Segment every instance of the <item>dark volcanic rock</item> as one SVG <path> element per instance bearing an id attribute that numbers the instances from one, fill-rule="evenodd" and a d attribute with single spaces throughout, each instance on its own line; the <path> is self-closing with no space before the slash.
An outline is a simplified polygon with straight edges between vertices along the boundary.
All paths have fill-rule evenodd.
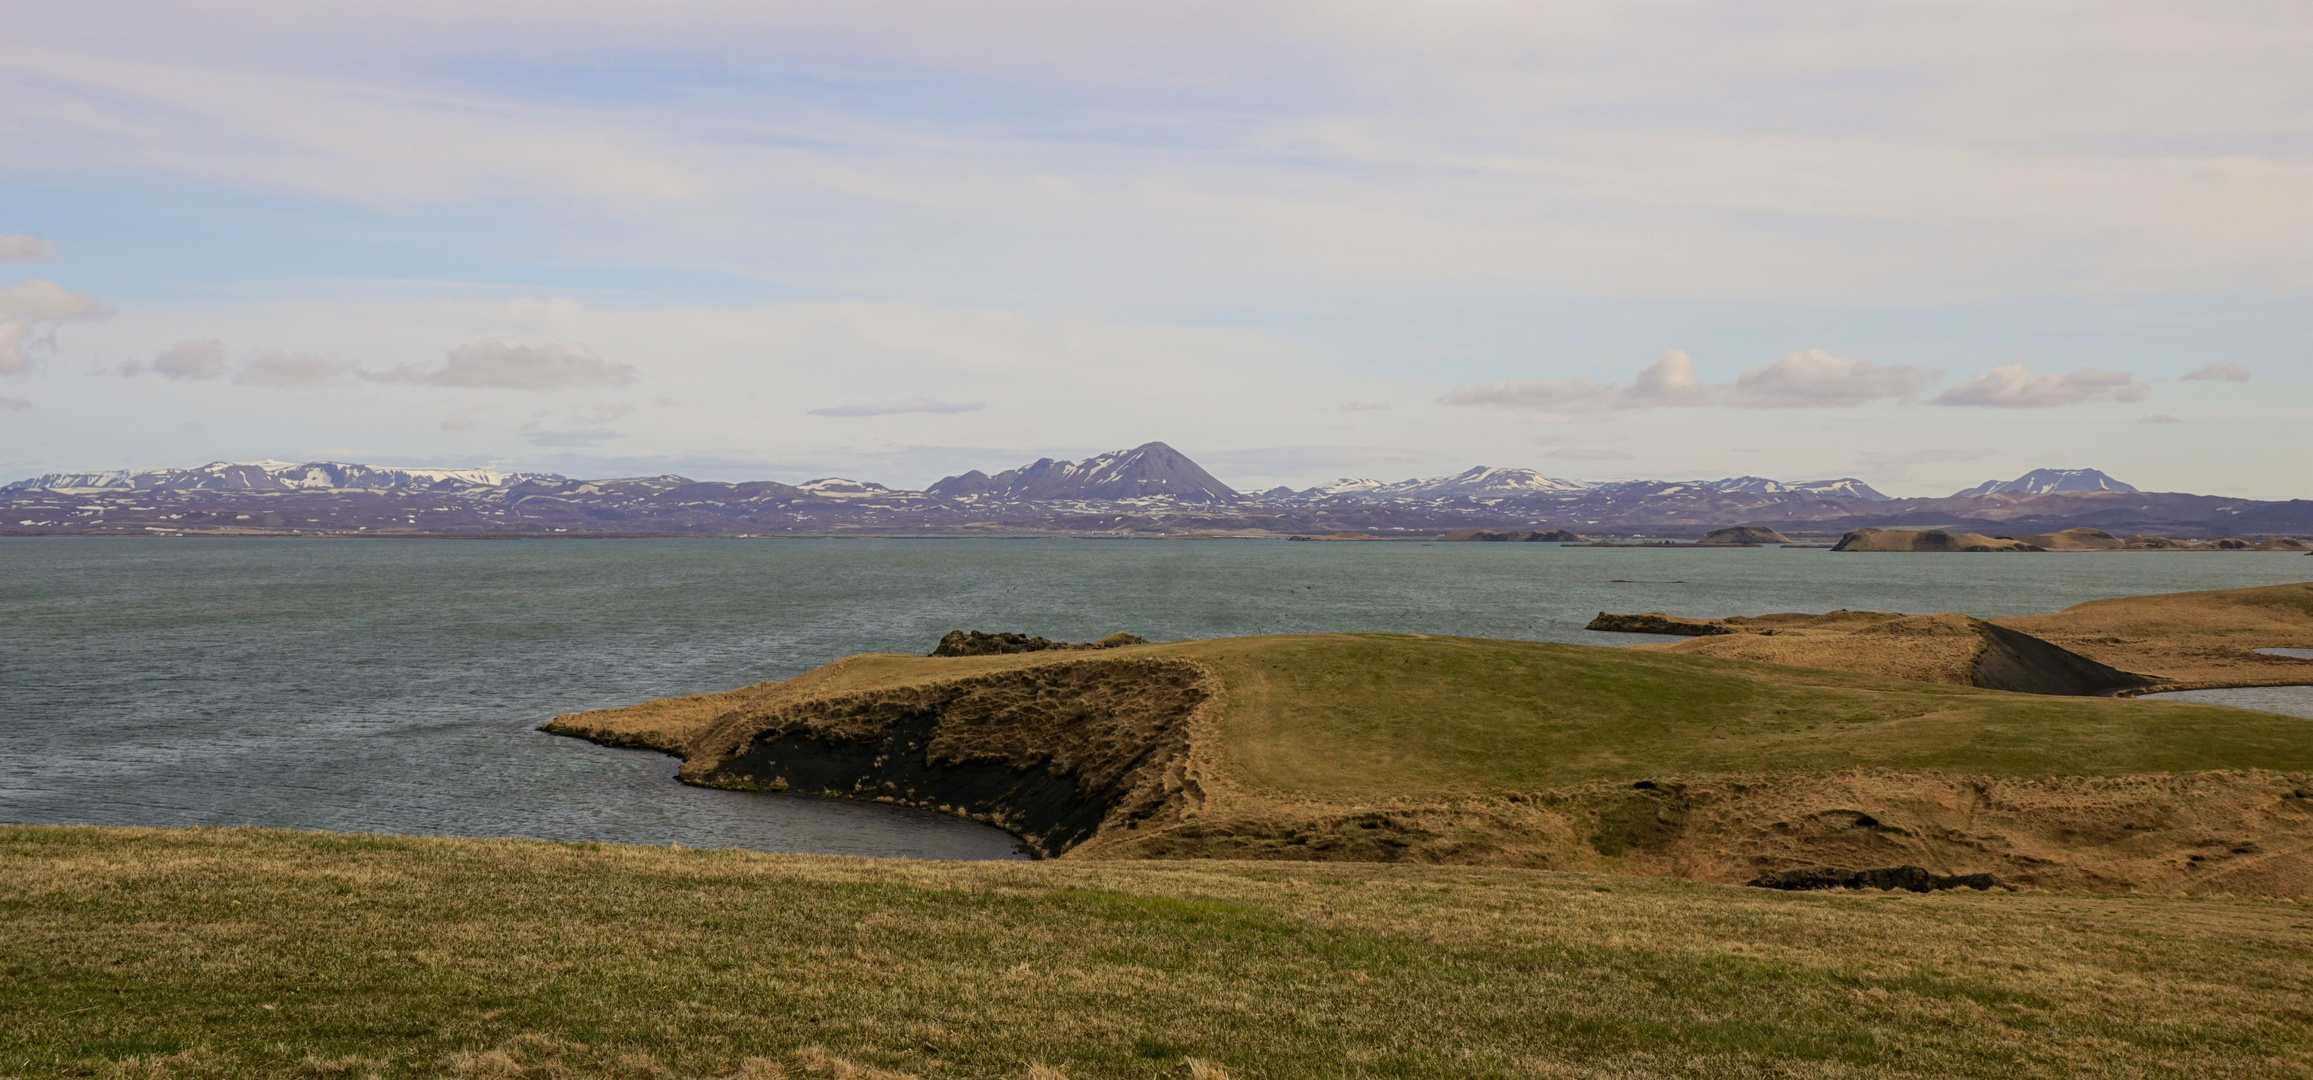
<path id="1" fill-rule="evenodd" d="M 1979 890 L 2006 886 L 1996 876 L 1986 873 L 1959 875 L 1938 875 L 1916 865 L 1890 868 L 1853 871 L 1822 867 L 1793 869 L 1763 875 L 1746 883 L 1750 887 L 1797 891 L 1840 889 L 1860 889 L 1901 890 L 1923 893 L 1964 887 Z"/>
<path id="2" fill-rule="evenodd" d="M 1146 643 L 1145 639 L 1128 633 L 1116 633 L 1091 643 L 1054 642 L 1040 636 L 1033 637 L 1011 632 L 990 633 L 957 630 L 945 635 L 929 657 L 958 657 L 1028 653 L 1052 650 L 1094 650 Z"/>
<path id="3" fill-rule="evenodd" d="M 1985 647 L 1977 659 L 1972 683 L 1980 688 L 2052 695 L 2104 696 L 2154 685 L 2154 679 L 2113 668 L 2039 638 L 1987 622 L 1976 621 L 1975 625 L 1985 637 Z"/>
<path id="4" fill-rule="evenodd" d="M 1566 530 L 1528 531 L 1522 530 L 1463 529 L 1443 533 L 1437 539 L 1443 541 L 1506 542 L 1548 542 L 1569 543 L 1584 542 L 1586 538 Z"/>
<path id="5" fill-rule="evenodd" d="M 1684 636 L 1714 636 L 1743 632 L 1720 620 L 1702 620 L 1653 612 L 1632 614 L 1601 612 L 1585 626 L 1585 630 Z"/>

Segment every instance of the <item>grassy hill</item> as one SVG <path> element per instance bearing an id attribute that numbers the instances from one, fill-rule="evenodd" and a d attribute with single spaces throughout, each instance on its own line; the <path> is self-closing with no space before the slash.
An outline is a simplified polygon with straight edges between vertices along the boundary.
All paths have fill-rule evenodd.
<path id="1" fill-rule="evenodd" d="M 2207 706 L 2018 694 L 1700 656 L 1552 644 L 1409 635 L 1306 635 L 1165 643 L 1099 651 L 962 658 L 866 655 L 747 692 L 559 718 L 552 730 L 683 753 L 686 780 L 718 786 L 842 794 L 967 812 L 1025 833 L 1048 853 L 1081 857 L 1235 857 L 1483 863 L 1676 875 L 1732 882 L 1786 867 L 1919 865 L 2054 887 L 2306 895 L 2313 890 L 2313 740 L 2303 719 Z"/>
<path id="2" fill-rule="evenodd" d="M 556 1077 L 1122 1080 L 1126 1078 L 1845 1077 L 2313 1077 L 2313 921 L 2293 902 L 2000 893 L 1791 894 L 1676 881 L 1475 867 L 1195 862 L 948 864 L 560 844 L 267 832 L 1 827 L 0 1076 L 173 1078 Z"/>

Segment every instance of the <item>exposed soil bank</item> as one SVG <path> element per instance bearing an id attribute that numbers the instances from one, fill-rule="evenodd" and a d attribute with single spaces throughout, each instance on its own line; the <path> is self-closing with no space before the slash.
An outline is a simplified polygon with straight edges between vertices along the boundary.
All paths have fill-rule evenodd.
<path id="1" fill-rule="evenodd" d="M 1139 658 L 1057 661 L 1010 670 L 858 693 L 796 698 L 770 695 L 727 712 L 687 748 L 683 780 L 708 786 L 863 798 L 966 815 L 1014 831 L 1037 856 L 1054 856 L 1082 844 L 1104 829 L 1129 830 L 1182 802 L 1191 783 L 1185 773 L 1191 718 L 1218 690 L 1208 673 L 1180 660 Z"/>

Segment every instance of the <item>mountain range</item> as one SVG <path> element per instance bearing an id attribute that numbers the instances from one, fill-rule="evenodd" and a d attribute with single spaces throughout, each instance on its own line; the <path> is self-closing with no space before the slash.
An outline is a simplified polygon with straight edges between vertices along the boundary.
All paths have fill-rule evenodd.
<path id="1" fill-rule="evenodd" d="M 373 535 L 990 535 L 1365 534 L 1419 537 L 1459 529 L 1564 529 L 1590 535 L 1690 536 L 1734 524 L 1764 524 L 1797 535 L 1833 535 L 1852 528 L 1918 525 L 2018 534 L 2078 526 L 2182 536 L 2313 534 L 2313 502 L 2243 500 L 2178 493 L 2144 493 L 2097 470 L 2037 470 L 2011 481 L 1991 481 L 1941 499 L 1894 499 L 1853 478 L 1794 482 L 1750 476 L 1690 481 L 1560 479 L 1527 469 L 1480 466 L 1448 476 L 1390 482 L 1350 477 L 1309 488 L 1238 492 L 1165 443 L 1154 442 L 1077 461 L 1043 459 L 991 475 L 976 470 L 942 479 L 918 492 L 833 476 L 800 484 L 702 482 L 675 475 L 599 480 L 484 469 L 392 468 L 333 462 L 220 462 L 193 468 L 55 473 L 0 486 L 0 535 L 190 533 Z"/>

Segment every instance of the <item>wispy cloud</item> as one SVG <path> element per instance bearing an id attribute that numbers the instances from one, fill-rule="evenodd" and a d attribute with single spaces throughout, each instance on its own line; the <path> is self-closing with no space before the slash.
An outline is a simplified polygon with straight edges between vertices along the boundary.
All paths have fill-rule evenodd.
<path id="1" fill-rule="evenodd" d="M 593 428 L 572 430 L 542 430 L 525 432 L 522 437 L 533 446 L 558 448 L 579 447 L 588 447 L 619 437 L 620 433 L 609 428 Z"/>
<path id="2" fill-rule="evenodd" d="M 2171 414 L 2146 414 L 2138 418 L 2137 422 L 2141 424 L 2172 424 L 2183 423 L 2181 418 Z"/>
<path id="3" fill-rule="evenodd" d="M 811 409 L 809 415 L 828 417 L 850 418 L 909 413 L 951 414 L 978 411 L 987 407 L 985 402 L 946 402 L 920 397 L 888 401 Z"/>
<path id="4" fill-rule="evenodd" d="M 1865 451 L 1855 456 L 1861 470 L 1889 480 L 1899 480 L 1907 478 L 1913 469 L 1925 465 L 1961 463 L 1980 460 L 1993 456 L 1994 450 L 1982 448 L 1927 448 L 1917 450 L 1895 451 Z"/>
<path id="5" fill-rule="evenodd" d="M 26 234 L 0 234 L 0 262 L 17 261 L 34 261 L 54 258 L 56 254 L 56 245 L 37 236 Z"/>
<path id="6" fill-rule="evenodd" d="M 2046 408 L 2101 401 L 2141 402 L 2150 389 L 2127 373 L 2085 368 L 2066 373 L 2031 373 L 2024 364 L 2000 366 L 1985 374 L 1954 386 L 1933 398 L 1934 405 L 2009 408 Z"/>
<path id="7" fill-rule="evenodd" d="M 1336 411 L 1347 412 L 1379 411 L 1391 408 L 1390 404 L 1385 402 L 1347 402 L 1336 407 Z"/>
<path id="8" fill-rule="evenodd" d="M 232 379 L 236 384 L 278 388 L 320 388 L 339 382 L 355 367 L 352 362 L 309 353 L 280 352 L 261 355 L 247 362 Z"/>
<path id="9" fill-rule="evenodd" d="M 149 371 L 177 381 L 200 381 L 221 378 L 227 373 L 227 362 L 221 342 L 214 340 L 184 340 L 160 351 L 148 365 L 128 360 L 120 366 L 119 373 L 124 376 L 139 376 Z"/>
<path id="10" fill-rule="evenodd" d="M 1592 445 L 1560 446 L 1544 452 L 1540 456 L 1547 459 L 1582 461 L 1610 461 L 1633 460 L 1636 455 L 1613 447 Z"/>
<path id="11" fill-rule="evenodd" d="M 0 375 L 21 374 L 32 369 L 35 352 L 54 347 L 54 327 L 62 322 L 105 318 L 114 312 L 94 296 L 69 290 L 49 281 L 34 279 L 0 289 Z"/>
<path id="12" fill-rule="evenodd" d="M 629 365 L 607 361 L 582 345 L 550 340 L 533 345 L 511 340 L 496 339 L 460 346 L 449 351 L 442 366 L 427 369 L 408 364 L 379 372 L 360 371 L 361 378 L 379 382 L 423 384 L 437 386 L 516 389 L 553 389 L 629 385 L 636 379 L 636 369 Z"/>
<path id="13" fill-rule="evenodd" d="M 1601 409 L 1634 410 L 1661 407 L 1690 407 L 1721 403 L 1751 408 L 1808 408 L 1858 405 L 1878 400 L 1910 397 L 1939 374 L 1906 365 L 1875 365 L 1863 360 L 1839 357 L 1820 349 L 1807 349 L 1740 372 L 1733 386 L 1708 385 L 1696 375 L 1693 360 L 1682 349 L 1667 352 L 1636 374 L 1628 384 L 1598 383 L 1588 379 L 1515 380 L 1455 389 L 1438 399 L 1441 404 L 1465 406 L 1481 405 L 1538 412 L 1570 412 Z"/>
<path id="14" fill-rule="evenodd" d="M 2207 381 L 2245 383 L 2251 381 L 2251 375 L 2248 369 L 2235 363 L 2220 362 L 2207 364 L 2181 377 L 2182 381 Z"/>
<path id="15" fill-rule="evenodd" d="M 24 411 L 31 408 L 32 402 L 28 399 L 16 396 L 0 396 L 0 411 Z"/>
<path id="16" fill-rule="evenodd" d="M 1437 399 L 1438 403 L 1453 406 L 1485 406 L 1531 412 L 1567 412 L 1604 409 L 1635 409 L 1703 405 L 1715 399 L 1718 389 L 1702 383 L 1696 376 L 1692 359 L 1682 350 L 1670 350 L 1639 372 L 1628 385 L 1598 383 L 1586 378 L 1510 380 L 1453 389 Z"/>

